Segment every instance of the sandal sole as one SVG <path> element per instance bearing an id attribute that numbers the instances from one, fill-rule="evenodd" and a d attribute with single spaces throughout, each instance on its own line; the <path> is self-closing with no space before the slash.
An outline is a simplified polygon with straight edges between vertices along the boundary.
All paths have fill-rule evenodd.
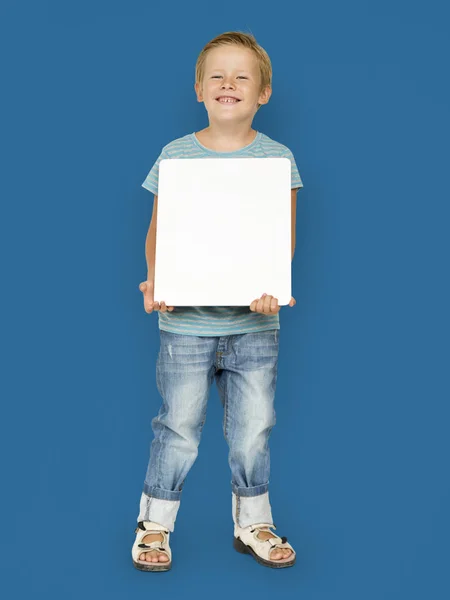
<path id="1" fill-rule="evenodd" d="M 296 562 L 296 557 L 294 554 L 294 559 L 291 561 L 282 562 L 282 563 L 275 561 L 270 561 L 266 560 L 261 557 L 249 546 L 245 544 L 238 538 L 233 537 L 233 546 L 236 551 L 243 554 L 249 554 L 260 564 L 272 568 L 284 568 L 293 566 Z"/>

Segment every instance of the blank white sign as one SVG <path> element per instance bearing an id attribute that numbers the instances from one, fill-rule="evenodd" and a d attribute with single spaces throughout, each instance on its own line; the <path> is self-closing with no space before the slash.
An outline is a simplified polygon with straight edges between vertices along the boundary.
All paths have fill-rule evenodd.
<path id="1" fill-rule="evenodd" d="M 206 158 L 200 159 L 162 159 L 159 166 L 158 201 L 155 270 L 155 301 L 164 301 L 169 306 L 248 306 L 264 293 L 275 296 L 280 305 L 287 305 L 291 297 L 291 166 L 289 158 Z"/>

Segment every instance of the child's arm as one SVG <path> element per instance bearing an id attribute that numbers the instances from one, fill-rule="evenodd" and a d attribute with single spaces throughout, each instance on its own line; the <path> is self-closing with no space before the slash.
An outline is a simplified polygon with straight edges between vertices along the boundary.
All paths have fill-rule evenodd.
<path id="1" fill-rule="evenodd" d="M 150 313 L 154 310 L 161 310 L 161 312 L 173 312 L 173 307 L 167 307 L 164 301 L 160 303 L 154 301 L 154 287 L 155 265 L 156 243 L 157 204 L 159 196 L 155 195 L 154 200 L 152 216 L 146 239 L 145 248 L 145 253 L 147 265 L 147 281 L 140 284 L 139 289 L 144 293 L 144 307 L 147 313 Z"/>
<path id="2" fill-rule="evenodd" d="M 291 262 L 293 259 L 295 250 L 296 234 L 296 204 L 298 187 L 294 189 L 291 189 Z"/>
<path id="3" fill-rule="evenodd" d="M 146 239 L 145 248 L 145 253 L 147 265 L 147 281 L 154 283 L 155 265 L 156 236 L 157 208 L 158 196 L 154 195 L 154 200 L 152 216 Z"/>

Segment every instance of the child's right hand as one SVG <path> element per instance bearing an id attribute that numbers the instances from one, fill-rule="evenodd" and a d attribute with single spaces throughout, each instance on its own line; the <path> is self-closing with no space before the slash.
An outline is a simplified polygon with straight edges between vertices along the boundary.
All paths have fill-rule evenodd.
<path id="1" fill-rule="evenodd" d="M 140 291 L 143 293 L 144 307 L 145 311 L 150 314 L 154 310 L 164 312 L 168 311 L 171 312 L 174 310 L 174 307 L 167 307 L 165 302 L 158 303 L 154 301 L 154 282 L 148 281 L 141 282 L 139 286 Z"/>

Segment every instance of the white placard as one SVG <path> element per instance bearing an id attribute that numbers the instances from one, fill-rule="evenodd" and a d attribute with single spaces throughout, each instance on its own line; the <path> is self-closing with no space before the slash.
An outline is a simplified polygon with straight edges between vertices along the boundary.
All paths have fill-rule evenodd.
<path id="1" fill-rule="evenodd" d="M 250 306 L 251 302 L 265 293 L 275 296 L 280 305 L 287 305 L 291 297 L 291 164 L 289 158 L 203 158 L 199 159 L 162 159 L 159 166 L 158 201 L 155 270 L 155 301 L 164 301 L 169 306 Z"/>

